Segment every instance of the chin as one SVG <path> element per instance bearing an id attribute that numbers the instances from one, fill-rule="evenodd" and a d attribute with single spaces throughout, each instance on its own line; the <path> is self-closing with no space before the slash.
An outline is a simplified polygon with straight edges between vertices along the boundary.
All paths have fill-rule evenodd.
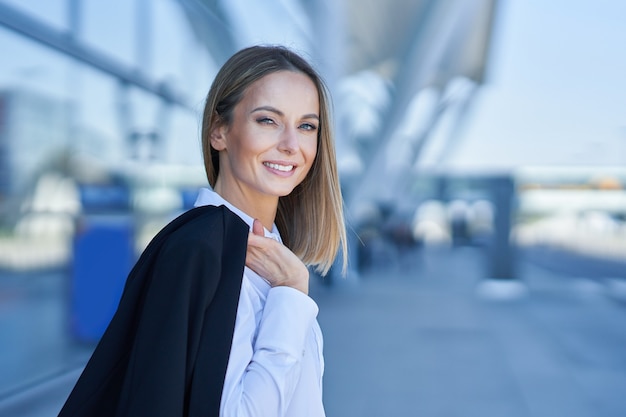
<path id="1" fill-rule="evenodd" d="M 261 186 L 266 194 L 269 194 L 278 197 L 284 197 L 290 194 L 300 185 L 302 181 L 298 181 L 294 178 L 291 178 L 290 181 L 277 181 L 267 182 Z"/>
<path id="2" fill-rule="evenodd" d="M 277 188 L 273 190 L 272 190 L 271 194 L 272 194 L 278 197 L 284 197 L 292 193 L 295 188 L 296 187 L 288 187 L 290 188 L 280 187 L 282 188 Z"/>
<path id="3" fill-rule="evenodd" d="M 292 190 L 277 193 L 275 194 L 279 197 L 284 197 L 290 195 L 293 191 L 293 189 L 290 189 Z"/>

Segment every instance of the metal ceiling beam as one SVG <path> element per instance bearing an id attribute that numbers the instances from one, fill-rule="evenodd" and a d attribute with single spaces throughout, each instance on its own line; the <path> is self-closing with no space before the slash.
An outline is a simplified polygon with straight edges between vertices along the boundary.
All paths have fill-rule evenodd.
<path id="1" fill-rule="evenodd" d="M 485 7 L 492 7 L 493 0 L 430 0 L 423 9 L 424 13 L 419 18 L 415 25 L 416 30 L 411 43 L 403 54 L 404 58 L 394 81 L 395 93 L 391 106 L 384 117 L 385 123 L 376 136 L 373 147 L 363 155 L 366 171 L 354 184 L 350 184 L 347 205 L 350 210 L 363 199 L 371 199 L 372 192 L 377 193 L 382 185 L 395 180 L 383 175 L 382 169 L 386 166 L 387 149 L 396 130 L 401 124 L 410 102 L 417 93 L 427 86 L 443 88 L 448 81 L 455 76 L 463 75 L 464 66 L 462 62 L 458 62 L 456 56 L 464 46 L 463 40 L 470 35 L 478 17 Z M 418 153 L 423 147 L 423 143 L 415 143 L 413 149 Z M 443 114 L 447 103 L 442 102 L 438 115 Z M 427 141 L 427 134 L 417 139 L 421 142 Z M 430 122 L 435 125 L 436 119 Z M 487 24 L 493 24 L 490 19 Z"/>
<path id="2" fill-rule="evenodd" d="M 199 42 L 203 44 L 207 49 L 217 65 L 221 66 L 230 56 L 236 52 L 232 31 L 228 24 L 221 15 L 219 8 L 218 1 L 212 0 L 177 0 L 184 11 L 194 33 Z"/>
<path id="3" fill-rule="evenodd" d="M 177 104 L 186 108 L 193 109 L 182 96 L 173 91 L 166 83 L 156 82 L 144 74 L 140 68 L 127 66 L 104 54 L 78 41 L 71 31 L 67 32 L 58 30 L 10 6 L 0 3 L 0 25 L 16 32 L 28 38 L 73 58 L 80 62 L 90 66 L 115 77 L 124 83 L 136 86 L 161 98 L 167 102 Z M 77 25 L 76 21 L 72 25 Z"/>

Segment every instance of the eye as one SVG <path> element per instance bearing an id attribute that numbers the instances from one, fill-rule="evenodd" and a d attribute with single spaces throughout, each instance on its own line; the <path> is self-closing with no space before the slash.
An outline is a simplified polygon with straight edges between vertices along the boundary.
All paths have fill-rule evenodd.
<path id="1" fill-rule="evenodd" d="M 300 125 L 300 128 L 307 131 L 313 131 L 317 130 L 317 126 L 315 124 L 309 123 L 308 122 Z"/>
<path id="2" fill-rule="evenodd" d="M 267 117 L 260 117 L 256 119 L 257 123 L 267 125 L 275 124 L 273 120 L 271 118 Z"/>

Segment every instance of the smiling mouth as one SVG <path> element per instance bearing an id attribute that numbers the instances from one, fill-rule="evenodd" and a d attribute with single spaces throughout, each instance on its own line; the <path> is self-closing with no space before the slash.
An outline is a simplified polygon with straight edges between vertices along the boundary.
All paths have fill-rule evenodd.
<path id="1" fill-rule="evenodd" d="M 282 165 L 274 163 L 266 162 L 262 163 L 269 168 L 284 172 L 288 172 L 293 170 L 294 169 L 294 165 Z"/>

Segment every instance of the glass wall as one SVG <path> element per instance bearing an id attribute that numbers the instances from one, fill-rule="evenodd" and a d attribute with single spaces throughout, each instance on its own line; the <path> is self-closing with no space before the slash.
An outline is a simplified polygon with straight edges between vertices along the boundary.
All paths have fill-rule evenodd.
<path id="1" fill-rule="evenodd" d="M 120 285 L 137 254 L 157 229 L 188 204 L 185 189 L 204 184 L 199 137 L 199 117 L 204 97 L 217 68 L 209 54 L 196 37 L 179 3 L 173 0 L 149 1 L 1 0 L 0 10 L 20 27 L 0 24 L 0 55 L 4 57 L 0 77 L 0 365 L 0 398 L 82 365 L 93 348 L 102 323 L 87 322 L 76 300 L 85 295 L 82 283 L 90 272 L 86 265 L 118 256 L 121 247 L 131 248 L 127 263 L 108 270 L 113 304 Z M 109 237 L 90 243 L 97 232 Z M 50 37 L 37 41 L 37 33 L 49 33 Z M 86 255 L 78 260 L 77 252 Z"/>

